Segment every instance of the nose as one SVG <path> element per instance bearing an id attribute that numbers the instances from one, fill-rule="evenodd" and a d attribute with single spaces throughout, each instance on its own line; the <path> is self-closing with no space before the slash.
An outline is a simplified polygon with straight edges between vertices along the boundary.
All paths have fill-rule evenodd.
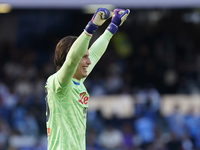
<path id="1" fill-rule="evenodd" d="M 87 63 L 89 66 L 91 63 L 91 61 L 89 57 L 88 56 Z"/>

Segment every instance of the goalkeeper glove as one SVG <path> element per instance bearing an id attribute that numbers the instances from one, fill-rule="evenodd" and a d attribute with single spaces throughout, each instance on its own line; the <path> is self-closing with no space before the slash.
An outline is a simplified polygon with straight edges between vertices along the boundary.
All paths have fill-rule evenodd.
<path id="1" fill-rule="evenodd" d="M 92 18 L 90 22 L 89 20 L 89 22 L 85 28 L 85 31 L 90 34 L 92 34 L 96 31 L 98 27 L 102 25 L 105 21 L 111 17 L 112 17 L 113 13 L 114 12 L 110 12 L 108 9 L 104 8 L 98 8 Z"/>
<path id="2" fill-rule="evenodd" d="M 114 12 L 114 16 L 112 18 L 111 22 L 107 28 L 107 30 L 108 30 L 113 34 L 115 34 L 117 31 L 119 26 L 121 26 L 126 19 L 129 14 L 130 14 L 130 10 L 128 8 L 127 10 L 121 9 L 115 9 Z"/>

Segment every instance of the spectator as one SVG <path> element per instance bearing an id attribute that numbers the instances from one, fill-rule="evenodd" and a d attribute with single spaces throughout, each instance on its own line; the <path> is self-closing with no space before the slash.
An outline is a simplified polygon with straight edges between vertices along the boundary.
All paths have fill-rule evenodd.
<path id="1" fill-rule="evenodd" d="M 183 137 L 186 134 L 185 131 L 184 117 L 182 113 L 181 114 L 179 105 L 175 105 L 174 109 L 171 115 L 166 118 L 167 120 L 167 122 L 171 131 L 179 138 Z"/>
<path id="2" fill-rule="evenodd" d="M 144 113 L 147 116 L 153 119 L 155 119 L 155 118 L 158 113 L 160 108 L 160 104 L 161 98 L 160 94 L 155 87 L 151 84 L 147 84 L 144 89 L 139 90 L 137 94 L 136 92 L 136 114 L 138 114 L 139 115 Z"/>
<path id="3" fill-rule="evenodd" d="M 192 107 L 191 107 L 188 112 L 185 116 L 184 119 L 185 125 L 189 135 L 191 138 L 194 144 L 197 140 L 197 138 L 200 134 L 200 129 L 198 123 L 198 119 L 194 111 L 195 109 Z"/>
<path id="4" fill-rule="evenodd" d="M 133 124 L 135 130 L 137 134 L 138 134 L 142 141 L 142 147 L 145 148 L 153 142 L 155 138 L 155 129 L 156 127 L 154 121 L 152 119 L 145 116 L 137 116 L 137 117 Z"/>
<path id="5" fill-rule="evenodd" d="M 110 124 L 106 126 L 104 130 L 102 130 L 99 136 L 99 142 L 100 146 L 101 146 L 106 149 L 112 150 L 116 150 L 118 149 L 122 146 L 123 140 L 123 136 L 120 130 L 119 130 L 112 125 Z"/>
<path id="6" fill-rule="evenodd" d="M 131 123 L 127 121 L 128 122 L 123 122 L 121 126 L 121 130 L 123 135 L 123 139 L 122 148 L 124 150 L 129 150 L 133 149 L 133 145 L 134 145 L 132 138 L 133 140 L 133 130 L 132 125 Z"/>

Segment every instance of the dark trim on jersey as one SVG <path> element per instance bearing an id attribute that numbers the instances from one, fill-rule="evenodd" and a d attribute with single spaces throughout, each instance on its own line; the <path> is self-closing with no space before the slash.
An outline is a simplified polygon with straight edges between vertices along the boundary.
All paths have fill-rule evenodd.
<path id="1" fill-rule="evenodd" d="M 76 85 L 80 85 L 80 83 L 74 81 L 72 82 Z"/>

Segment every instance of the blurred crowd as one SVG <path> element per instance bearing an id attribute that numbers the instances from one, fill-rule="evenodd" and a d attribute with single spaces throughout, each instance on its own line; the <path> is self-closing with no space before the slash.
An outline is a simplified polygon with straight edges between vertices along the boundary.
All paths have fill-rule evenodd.
<path id="1" fill-rule="evenodd" d="M 87 145 L 87 150 L 200 150 L 200 114 L 194 114 L 192 107 L 187 114 L 182 114 L 179 110 L 179 106 L 176 106 L 170 116 L 163 116 L 160 112 L 160 104 L 162 101 L 162 94 L 200 94 L 200 27 L 200 14 L 196 22 L 188 17 L 195 10 L 189 9 L 174 10 L 131 10 L 130 18 L 113 38 L 106 52 L 85 82 L 85 84 L 91 96 L 97 96 L 117 94 L 119 95 L 128 94 L 134 95 L 136 100 L 135 111 L 133 117 L 128 119 L 119 119 L 116 117 L 108 120 L 101 115 L 101 112 L 88 112 Z M 9 14 L 0 15 L 1 21 L 0 26 L 6 29 L 6 33 L 14 35 L 16 40 L 2 39 L 0 34 L 0 69 L 0 150 L 46 150 L 46 129 L 45 110 L 46 108 L 44 87 L 47 77 L 55 72 L 55 67 L 53 63 L 54 51 L 57 42 L 63 37 L 69 35 L 79 35 L 91 17 L 91 15 L 84 14 L 79 10 L 15 10 Z M 92 42 L 104 31 L 106 24 L 95 33 Z M 15 33 L 9 33 L 9 26 L 12 24 L 17 24 Z M 15 17 L 11 22 L 9 21 L 10 16 Z M 74 18 L 80 18 L 79 22 Z"/>
<path id="2" fill-rule="evenodd" d="M 88 113 L 88 117 L 90 121 L 88 121 L 87 144 L 87 149 L 90 150 L 200 150 L 200 128 L 199 130 L 200 123 L 200 115 L 197 115 L 194 113 L 192 108 L 187 114 L 183 115 L 179 109 L 179 105 L 175 106 L 174 111 L 168 116 L 162 116 L 156 108 L 146 99 L 145 105 L 138 104 L 134 107 L 140 108 L 140 111 L 136 110 L 134 117 L 129 119 L 119 119 L 115 118 L 107 120 L 108 119 L 103 118 L 100 112 L 95 113 L 91 112 Z M 149 101 L 154 100 L 150 98 Z"/>

